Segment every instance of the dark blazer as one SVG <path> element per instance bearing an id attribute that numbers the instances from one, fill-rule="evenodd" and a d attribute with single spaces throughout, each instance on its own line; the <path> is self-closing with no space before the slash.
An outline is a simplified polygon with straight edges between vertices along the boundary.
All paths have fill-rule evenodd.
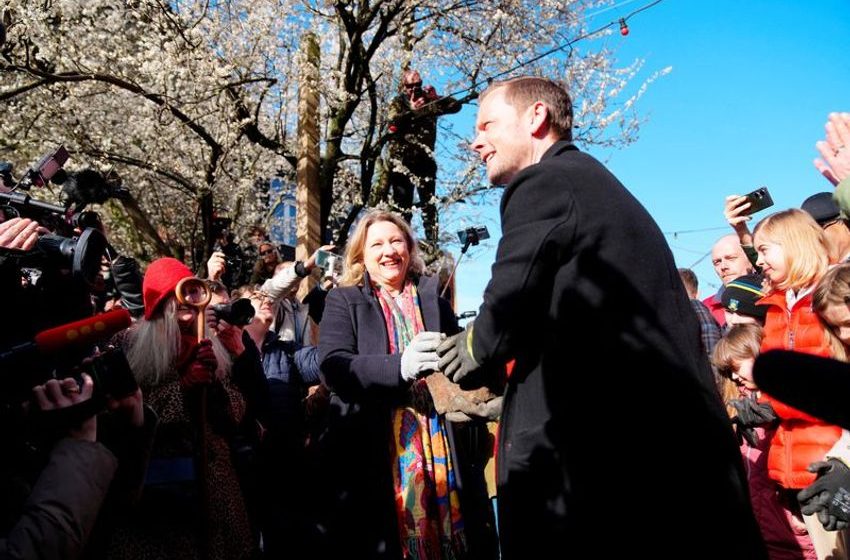
<path id="1" fill-rule="evenodd" d="M 568 142 L 560 140 L 547 151 L 540 162 L 521 171 L 507 187 L 501 202 L 502 236 L 483 303 L 474 322 L 473 353 L 480 364 L 517 360 L 507 388 L 501 427 L 498 506 L 503 559 L 530 558 L 556 549 L 562 557 L 580 557 L 588 545 L 587 535 L 606 529 L 618 538 L 597 552 L 602 557 L 642 551 L 658 558 L 766 558 L 750 505 L 740 453 L 701 345 L 699 327 L 664 236 L 646 210 L 603 165 Z M 691 543 L 685 552 L 667 542 Z"/>
<path id="2" fill-rule="evenodd" d="M 329 494 L 324 497 L 322 524 L 328 548 L 321 553 L 334 558 L 401 558 L 389 457 L 391 409 L 403 403 L 409 385 L 400 376 L 401 354 L 389 354 L 388 334 L 380 305 L 369 287 L 338 287 L 329 292 L 320 328 L 319 357 L 323 380 L 331 390 L 331 408 L 328 428 L 319 445 L 323 481 Z M 417 285 L 426 330 L 453 334 L 458 331 L 456 317 L 448 302 L 438 296 L 438 278 L 421 277 Z M 366 286 L 370 286 L 368 275 L 364 280 Z"/>

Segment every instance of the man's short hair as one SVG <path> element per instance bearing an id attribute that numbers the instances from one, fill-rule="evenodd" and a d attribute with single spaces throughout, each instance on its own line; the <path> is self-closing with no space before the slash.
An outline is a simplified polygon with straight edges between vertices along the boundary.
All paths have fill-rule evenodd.
<path id="1" fill-rule="evenodd" d="M 679 268 L 678 271 L 681 279 L 690 298 L 694 299 L 698 293 L 698 279 L 694 271 L 688 268 Z"/>
<path id="2" fill-rule="evenodd" d="M 500 88 L 505 88 L 505 100 L 519 111 L 523 111 L 537 101 L 543 102 L 547 107 L 549 114 L 549 123 L 552 130 L 560 139 L 572 140 L 573 111 L 572 102 L 565 86 L 561 83 L 546 78 L 530 76 L 523 76 L 507 80 L 493 82 L 480 96 L 479 103 L 491 92 Z"/>

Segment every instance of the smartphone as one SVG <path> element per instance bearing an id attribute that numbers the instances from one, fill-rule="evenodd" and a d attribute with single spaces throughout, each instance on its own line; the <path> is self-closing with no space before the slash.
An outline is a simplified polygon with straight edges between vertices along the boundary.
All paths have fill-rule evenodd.
<path id="1" fill-rule="evenodd" d="M 457 232 L 458 239 L 462 245 L 478 245 L 479 241 L 489 239 L 490 236 L 486 226 L 474 226 Z"/>
<path id="2" fill-rule="evenodd" d="M 316 253 L 316 266 L 323 269 L 327 269 L 330 257 L 334 256 L 333 253 L 320 249 Z"/>
<path id="3" fill-rule="evenodd" d="M 761 187 L 746 195 L 747 200 L 750 204 L 750 207 L 744 212 L 748 215 L 750 215 L 770 207 L 773 206 L 774 202 L 767 188 L 768 187 Z"/>

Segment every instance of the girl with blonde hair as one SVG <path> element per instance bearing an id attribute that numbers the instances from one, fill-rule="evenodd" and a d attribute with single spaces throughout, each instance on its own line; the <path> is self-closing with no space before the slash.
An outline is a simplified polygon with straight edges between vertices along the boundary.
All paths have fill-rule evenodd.
<path id="1" fill-rule="evenodd" d="M 829 265 L 829 246 L 822 229 L 808 213 L 797 209 L 790 209 L 769 215 L 758 223 L 754 230 L 754 245 L 758 255 L 757 263 L 770 285 L 770 291 L 756 304 L 768 306 L 761 350 L 784 349 L 828 357 L 833 355 L 827 334 L 813 309 L 813 293 L 818 282 L 827 272 Z M 778 484 L 788 503 L 797 505 L 795 494 L 815 481 L 816 475 L 808 470 L 810 464 L 822 460 L 841 436 L 841 428 L 831 425 L 763 394 L 759 401 L 769 403 L 781 421 L 771 441 L 768 459 L 769 477 Z M 804 520 L 820 560 L 847 558 L 842 536 L 835 532 L 827 532 L 817 518 L 809 515 Z"/>

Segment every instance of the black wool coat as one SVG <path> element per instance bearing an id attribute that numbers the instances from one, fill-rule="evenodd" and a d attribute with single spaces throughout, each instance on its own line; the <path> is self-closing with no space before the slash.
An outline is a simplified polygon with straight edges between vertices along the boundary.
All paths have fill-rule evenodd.
<path id="1" fill-rule="evenodd" d="M 507 187 L 501 202 L 502 237 L 473 333 L 473 354 L 480 364 L 517 360 L 506 391 L 500 437 L 498 506 L 503 559 L 542 557 L 556 551 L 560 557 L 578 557 L 587 546 L 600 547 L 598 558 L 645 552 L 654 558 L 766 558 L 750 505 L 741 456 L 701 345 L 699 326 L 662 233 L 648 212 L 603 165 L 565 140 L 548 148 L 541 161 L 522 170 Z M 598 530 L 610 530 L 613 540 L 587 542 Z M 671 541 L 691 543 L 686 551 L 672 546 Z"/>
<path id="2" fill-rule="evenodd" d="M 321 555 L 328 558 L 395 559 L 401 556 L 390 463 L 391 429 L 391 409 L 405 403 L 409 385 L 400 375 L 401 354 L 389 354 L 388 334 L 380 304 L 369 287 L 371 283 L 367 275 L 362 286 L 333 288 L 328 294 L 320 327 L 319 358 L 323 380 L 331 390 L 331 409 L 328 427 L 320 442 L 320 465 L 323 490 L 320 525 L 324 536 Z M 454 334 L 458 331 L 457 320 L 449 303 L 438 296 L 438 278 L 421 277 L 417 285 L 425 330 Z"/>

